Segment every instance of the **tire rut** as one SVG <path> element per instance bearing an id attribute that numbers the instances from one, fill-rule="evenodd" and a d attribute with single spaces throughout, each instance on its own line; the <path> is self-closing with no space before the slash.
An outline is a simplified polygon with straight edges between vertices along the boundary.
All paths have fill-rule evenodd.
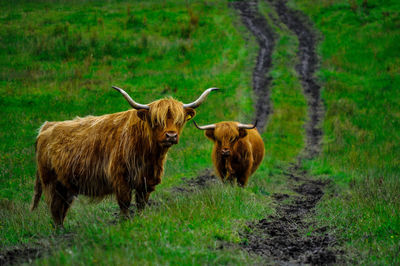
<path id="1" fill-rule="evenodd" d="M 329 233 L 327 228 L 317 228 L 316 220 L 311 218 L 315 213 L 315 207 L 324 194 L 324 188 L 329 182 L 315 179 L 309 175 L 307 171 L 303 170 L 302 159 L 312 159 L 319 155 L 321 148 L 322 131 L 319 127 L 323 117 L 323 111 L 320 93 L 321 88 L 317 83 L 314 75 L 318 62 L 318 58 L 315 50 L 317 38 L 305 15 L 300 12 L 287 8 L 285 0 L 273 1 L 269 0 L 268 3 L 273 6 L 277 13 L 281 23 L 285 24 L 297 37 L 299 41 L 299 49 L 298 56 L 300 61 L 296 68 L 303 88 L 303 92 L 307 100 L 308 110 L 308 120 L 305 125 L 306 137 L 306 145 L 303 152 L 297 157 L 297 162 L 289 167 L 285 175 L 288 179 L 289 187 L 296 195 L 278 194 L 273 194 L 276 204 L 276 214 L 248 224 L 248 231 L 240 233 L 243 241 L 240 245 L 245 251 L 266 257 L 268 262 L 272 257 L 275 264 L 331 264 L 337 261 L 337 255 L 332 249 L 336 242 L 335 237 Z M 252 34 L 257 34 L 262 30 L 252 30 Z M 310 231 L 310 227 L 315 229 Z"/>
<path id="2" fill-rule="evenodd" d="M 273 194 L 276 204 L 276 214 L 269 216 L 254 223 L 248 223 L 248 230 L 239 234 L 243 240 L 240 246 L 247 251 L 265 257 L 268 261 L 272 258 L 275 264 L 285 265 L 290 264 L 330 264 L 336 262 L 336 253 L 329 248 L 335 245 L 336 241 L 334 237 L 328 232 L 328 228 L 324 227 L 314 229 L 310 231 L 310 228 L 316 228 L 315 223 L 311 218 L 315 211 L 315 206 L 324 194 L 323 189 L 330 182 L 313 179 L 303 170 L 297 165 L 292 165 L 285 174 L 292 184 L 290 187 L 298 195 L 278 194 Z"/>
<path id="3" fill-rule="evenodd" d="M 321 88 L 318 84 L 314 76 L 314 74 L 318 64 L 318 57 L 316 53 L 316 45 L 317 39 L 306 16 L 299 11 L 289 9 L 286 5 L 286 0 L 270 1 L 269 2 L 274 6 L 281 21 L 298 37 L 299 43 L 299 49 L 298 56 L 301 62 L 296 66 L 296 70 L 300 78 L 307 101 L 309 119 L 305 126 L 306 132 L 306 145 L 304 157 L 310 159 L 315 157 L 321 152 L 321 141 L 323 133 L 320 127 L 320 124 L 323 119 L 323 106 L 320 94 Z"/>
<path id="4" fill-rule="evenodd" d="M 256 38 L 259 48 L 256 64 L 253 71 L 253 90 L 256 96 L 255 111 L 255 120 L 258 120 L 257 129 L 261 132 L 263 132 L 268 121 L 269 116 L 272 111 L 272 106 L 270 98 L 269 85 L 272 79 L 268 73 L 272 65 L 272 53 L 275 43 L 275 36 L 267 21 L 261 14 L 258 9 L 258 2 L 253 0 L 251 1 L 247 1 L 233 2 L 229 4 L 239 13 L 243 23 Z"/>

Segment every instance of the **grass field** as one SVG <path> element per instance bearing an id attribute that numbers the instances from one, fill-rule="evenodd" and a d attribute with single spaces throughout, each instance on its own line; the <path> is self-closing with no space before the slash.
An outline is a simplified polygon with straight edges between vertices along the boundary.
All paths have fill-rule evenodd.
<path id="1" fill-rule="evenodd" d="M 247 222 L 263 218 L 274 212 L 272 193 L 288 193 L 286 177 L 282 173 L 304 148 L 304 123 L 307 119 L 306 102 L 294 67 L 297 63 L 297 39 L 285 26 L 275 24 L 276 13 L 267 1 L 260 3 L 260 9 L 278 35 L 273 56 L 271 95 L 273 110 L 266 131 L 262 134 L 266 150 L 264 161 L 245 189 L 218 184 L 206 190 L 199 190 L 192 193 L 179 193 L 173 188 L 211 168 L 211 143 L 191 124 L 186 125 L 179 144 L 170 149 L 162 183 L 151 196 L 152 204 L 141 214 L 128 221 L 119 221 L 117 203 L 112 197 L 97 204 L 89 204 L 83 196 L 74 203 L 65 221 L 66 230 L 62 233 L 54 231 L 48 210 L 43 200 L 35 213 L 28 212 L 35 174 L 34 145 L 37 130 L 44 121 L 55 121 L 71 119 L 77 116 L 97 115 L 128 110 L 128 105 L 121 95 L 111 89 L 111 84 L 124 88 L 137 102 L 146 103 L 170 95 L 184 102 L 193 101 L 206 87 L 220 87 L 221 91 L 210 94 L 205 103 L 197 109 L 196 123 L 203 124 L 227 120 L 236 120 L 246 123 L 253 121 L 252 71 L 257 53 L 256 43 L 227 2 L 205 3 L 201 1 L 142 1 L 135 3 L 124 1 L 49 1 L 8 3 L 4 1 L 0 3 L 0 165 L 0 246 L 2 250 L 20 245 L 53 247 L 52 254 L 35 261 L 39 264 L 243 264 L 259 263 L 260 257 L 249 255 L 236 246 L 243 241 L 238 232 L 245 230 Z M 295 0 L 287 5 L 308 14 L 322 38 L 319 47 L 321 65 L 317 76 L 322 86 L 325 109 L 323 152 L 318 158 L 304 163 L 315 176 L 332 179 L 333 184 L 319 205 L 317 219 L 321 225 L 328 225 L 334 232 L 349 261 L 364 264 L 399 264 L 400 228 L 399 134 L 400 70 L 399 51 L 400 5 L 395 1 L 315 1 Z"/>

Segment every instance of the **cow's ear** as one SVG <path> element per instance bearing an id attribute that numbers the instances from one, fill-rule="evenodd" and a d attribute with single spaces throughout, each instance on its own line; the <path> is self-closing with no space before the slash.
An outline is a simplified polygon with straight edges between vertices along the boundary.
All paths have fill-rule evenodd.
<path id="1" fill-rule="evenodd" d="M 214 141 L 215 140 L 214 129 L 207 129 L 205 132 L 205 136 Z"/>
<path id="2" fill-rule="evenodd" d="M 148 117 L 147 119 L 149 112 L 149 111 L 145 109 L 139 109 L 141 110 L 137 110 L 137 115 L 140 119 L 144 121 L 148 121 Z"/>
<path id="3" fill-rule="evenodd" d="M 196 114 L 196 111 L 192 108 L 185 108 L 185 115 L 186 121 L 188 121 L 193 118 Z"/>
<path id="4" fill-rule="evenodd" d="M 239 138 L 243 138 L 244 137 L 248 135 L 246 134 L 248 134 L 246 129 L 241 128 L 240 130 L 239 128 Z"/>

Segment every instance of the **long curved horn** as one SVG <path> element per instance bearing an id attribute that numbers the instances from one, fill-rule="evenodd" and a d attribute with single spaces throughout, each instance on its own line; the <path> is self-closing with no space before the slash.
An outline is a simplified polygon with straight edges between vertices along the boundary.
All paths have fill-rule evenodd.
<path id="1" fill-rule="evenodd" d="M 256 127 L 258 122 L 257 119 L 254 125 L 248 124 L 248 125 L 240 123 L 238 124 L 238 128 L 241 129 L 252 129 Z"/>
<path id="2" fill-rule="evenodd" d="M 187 104 L 183 104 L 183 107 L 186 108 L 196 108 L 202 104 L 206 98 L 209 93 L 214 90 L 219 90 L 219 88 L 210 88 L 206 90 L 205 90 L 197 100 L 191 103 Z"/>
<path id="3" fill-rule="evenodd" d="M 202 126 L 198 126 L 196 122 L 193 120 L 193 122 L 196 127 L 197 128 L 201 130 L 214 129 L 215 129 L 216 125 L 215 127 L 215 124 L 213 124 Z"/>
<path id="4" fill-rule="evenodd" d="M 149 110 L 151 108 L 147 105 L 140 104 L 136 102 L 122 89 L 115 86 L 112 86 L 112 88 L 113 88 L 121 93 L 123 96 L 133 108 L 138 110 L 141 109 L 145 109 Z"/>

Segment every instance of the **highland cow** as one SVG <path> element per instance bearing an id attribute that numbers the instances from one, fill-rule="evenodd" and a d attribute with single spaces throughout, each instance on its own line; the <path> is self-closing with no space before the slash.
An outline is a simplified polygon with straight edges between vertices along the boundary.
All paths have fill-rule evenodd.
<path id="1" fill-rule="evenodd" d="M 264 154 L 264 143 L 256 128 L 257 121 L 254 125 L 246 125 L 236 122 L 224 122 L 203 126 L 199 126 L 193 121 L 196 127 L 201 130 L 205 130 L 205 136 L 214 142 L 212 154 L 212 160 L 217 173 L 223 182 L 228 181 L 232 182 L 236 181 L 240 186 L 244 187 L 247 183 L 249 178 L 256 170 L 262 161 Z"/>
<path id="2" fill-rule="evenodd" d="M 123 216 L 128 216 L 132 193 L 135 189 L 137 210 L 142 210 L 148 201 L 150 194 L 161 181 L 168 149 L 178 142 L 181 131 L 186 122 L 196 115 L 195 108 L 201 105 L 209 93 L 217 88 L 208 89 L 195 101 L 189 104 L 184 104 L 172 98 L 165 98 L 146 105 L 135 102 L 126 92 L 119 88 L 112 87 L 120 92 L 134 109 L 122 112 L 97 116 L 78 117 L 72 120 L 56 122 L 45 122 L 40 129 L 36 142 L 37 173 L 31 210 L 36 209 L 43 190 L 55 225 L 62 227 L 68 209 L 77 195 L 85 195 L 95 199 L 99 199 L 114 193 Z"/>

